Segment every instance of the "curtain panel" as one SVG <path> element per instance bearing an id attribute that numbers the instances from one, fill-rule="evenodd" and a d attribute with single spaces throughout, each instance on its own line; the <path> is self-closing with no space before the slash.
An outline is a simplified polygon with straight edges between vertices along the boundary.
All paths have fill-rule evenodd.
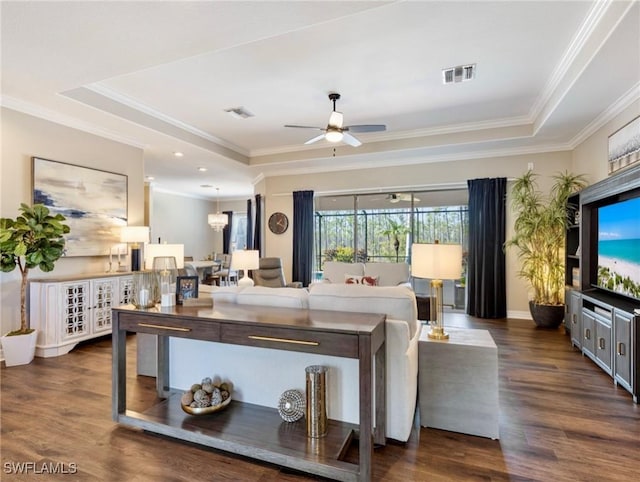
<path id="1" fill-rule="evenodd" d="M 222 213 L 227 215 L 228 219 L 228 222 L 226 226 L 225 225 L 222 232 L 223 234 L 223 253 L 230 254 L 230 241 L 231 239 L 233 211 L 223 211 Z"/>
<path id="2" fill-rule="evenodd" d="M 313 247 L 314 235 L 313 231 L 314 227 L 313 219 L 314 211 L 313 197 L 314 191 L 295 191 L 293 194 L 293 251 L 292 274 L 292 281 L 297 281 L 302 282 L 305 287 L 311 283 L 313 262 Z"/>
<path id="3" fill-rule="evenodd" d="M 252 249 L 253 243 L 253 229 L 252 206 L 252 200 L 248 198 L 247 203 L 247 221 L 245 249 L 249 250 Z"/>
<path id="4" fill-rule="evenodd" d="M 468 180 L 469 196 L 469 243 L 468 266 L 468 296 L 467 313 L 472 316 L 483 318 L 505 318 L 507 314 L 506 303 L 506 289 L 505 256 L 503 248 L 505 241 L 506 186 L 507 182 L 505 177 Z"/>
<path id="5" fill-rule="evenodd" d="M 255 199 L 255 225 L 253 243 L 253 249 L 259 251 L 259 254 L 262 258 L 262 237 L 261 233 L 262 229 L 262 198 L 260 194 L 256 194 Z"/>

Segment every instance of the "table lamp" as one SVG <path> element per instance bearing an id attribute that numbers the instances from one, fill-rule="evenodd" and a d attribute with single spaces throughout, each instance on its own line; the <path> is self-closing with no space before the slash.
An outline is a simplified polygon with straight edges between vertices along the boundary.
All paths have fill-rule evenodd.
<path id="1" fill-rule="evenodd" d="M 244 274 L 242 278 L 238 282 L 238 286 L 253 286 L 254 282 L 248 275 L 248 270 L 257 269 L 259 268 L 259 250 L 237 250 L 232 253 L 230 269 L 233 270 L 243 270 Z"/>
<path id="2" fill-rule="evenodd" d="M 149 243 L 149 227 L 145 226 L 126 226 L 121 228 L 120 242 L 131 244 L 131 271 L 139 271 L 141 266 L 140 247 L 140 243 Z"/>
<path id="3" fill-rule="evenodd" d="M 436 306 L 431 308 L 436 318 L 429 321 L 431 327 L 428 338 L 442 340 L 450 338 L 444 330 L 443 320 L 444 316 L 443 297 L 443 279 L 459 279 L 462 275 L 462 245 L 441 244 L 437 242 L 433 244 L 413 244 L 411 255 L 411 272 L 414 277 L 431 279 L 431 300 Z"/>

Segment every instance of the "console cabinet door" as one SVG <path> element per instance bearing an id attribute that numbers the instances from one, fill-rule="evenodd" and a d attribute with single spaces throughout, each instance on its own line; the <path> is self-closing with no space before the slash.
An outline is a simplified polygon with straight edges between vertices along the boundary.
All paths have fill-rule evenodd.
<path id="1" fill-rule="evenodd" d="M 582 349 L 584 354 L 595 360 L 595 317 L 592 311 L 583 308 L 582 313 Z"/>
<path id="2" fill-rule="evenodd" d="M 133 280 L 133 276 L 122 276 L 119 280 L 119 298 L 117 301 L 117 305 L 123 305 L 131 303 Z"/>
<path id="3" fill-rule="evenodd" d="M 91 304 L 90 285 L 89 281 L 78 281 L 76 282 L 62 283 L 61 287 L 63 314 L 61 327 L 63 340 L 71 339 L 85 336 L 90 333 L 90 324 Z"/>
<path id="4" fill-rule="evenodd" d="M 104 332 L 111 332 L 112 318 L 111 309 L 112 305 L 117 304 L 118 294 L 118 278 L 91 279 L 92 291 L 92 333 L 98 334 Z"/>
<path id="5" fill-rule="evenodd" d="M 572 344 L 581 349 L 582 333 L 582 298 L 580 292 L 570 291 L 569 296 L 569 311 L 568 311 L 571 340 Z"/>
<path id="6" fill-rule="evenodd" d="M 612 334 L 611 321 L 598 316 L 595 317 L 595 325 L 596 337 L 595 341 L 596 357 L 596 362 L 602 367 L 604 371 L 612 376 Z"/>
<path id="7" fill-rule="evenodd" d="M 631 391 L 631 366 L 632 360 L 631 347 L 631 325 L 632 315 L 616 310 L 614 312 L 614 339 L 615 343 L 614 348 L 614 377 L 615 381 Z"/>

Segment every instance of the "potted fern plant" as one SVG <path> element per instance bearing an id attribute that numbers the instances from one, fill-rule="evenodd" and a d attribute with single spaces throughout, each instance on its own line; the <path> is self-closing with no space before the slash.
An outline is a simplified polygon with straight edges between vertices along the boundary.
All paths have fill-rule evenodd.
<path id="1" fill-rule="evenodd" d="M 570 195 L 582 189 L 586 184 L 583 176 L 565 172 L 553 176 L 554 181 L 548 194 L 544 194 L 539 190 L 536 173 L 529 171 L 516 180 L 512 189 L 512 209 L 516 215 L 513 237 L 505 243 L 505 247 L 512 247 L 516 248 L 521 265 L 519 276 L 528 281 L 532 289 L 532 298 L 529 302 L 531 314 L 537 325 L 541 327 L 558 328 L 564 316 L 565 269 L 564 260 L 565 238 L 568 221 L 567 201 Z"/>
<path id="2" fill-rule="evenodd" d="M 28 324 L 26 309 L 26 296 L 29 270 L 38 267 L 41 271 L 48 272 L 53 270 L 54 264 L 64 253 L 65 240 L 63 235 L 70 232 L 69 226 L 63 223 L 65 217 L 60 214 L 52 216 L 48 208 L 41 204 L 36 204 L 32 207 L 22 203 L 19 209 L 21 213 L 16 219 L 6 218 L 0 218 L 0 269 L 4 272 L 10 272 L 18 268 L 21 274 L 20 301 L 20 328 L 5 335 L 1 339 L 5 361 L 7 366 L 27 364 L 33 360 L 37 334 L 35 330 L 30 328 Z"/>

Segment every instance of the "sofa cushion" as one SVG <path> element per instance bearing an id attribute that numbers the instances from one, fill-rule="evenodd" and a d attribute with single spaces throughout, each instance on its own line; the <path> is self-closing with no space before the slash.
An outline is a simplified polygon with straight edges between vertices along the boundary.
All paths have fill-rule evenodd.
<path id="1" fill-rule="evenodd" d="M 323 279 L 331 283 L 336 283 L 341 284 L 345 283 L 345 275 L 364 276 L 364 263 L 350 263 L 342 262 L 328 261 L 324 263 L 323 272 Z"/>
<path id="2" fill-rule="evenodd" d="M 366 263 L 364 267 L 364 272 L 365 276 L 379 277 L 378 286 L 395 286 L 409 281 L 410 277 L 410 267 L 408 263 Z"/>
<path id="3" fill-rule="evenodd" d="M 414 292 L 409 288 L 405 286 L 388 287 L 356 285 L 338 285 L 330 283 L 313 284 L 309 289 L 309 309 L 386 314 L 387 318 L 398 320 L 404 320 L 409 325 L 410 339 L 414 336 L 417 329 L 417 306 Z"/>
<path id="4" fill-rule="evenodd" d="M 265 306 L 308 309 L 308 294 L 307 290 L 295 288 L 276 288 L 261 286 L 245 287 L 236 297 L 236 303 L 242 305 L 258 305 Z"/>
<path id="5" fill-rule="evenodd" d="M 204 297 L 209 296 L 214 299 L 214 303 L 217 302 L 236 303 L 237 294 L 245 289 L 244 287 L 232 286 L 218 286 L 201 284 L 199 287 L 199 297 Z"/>

